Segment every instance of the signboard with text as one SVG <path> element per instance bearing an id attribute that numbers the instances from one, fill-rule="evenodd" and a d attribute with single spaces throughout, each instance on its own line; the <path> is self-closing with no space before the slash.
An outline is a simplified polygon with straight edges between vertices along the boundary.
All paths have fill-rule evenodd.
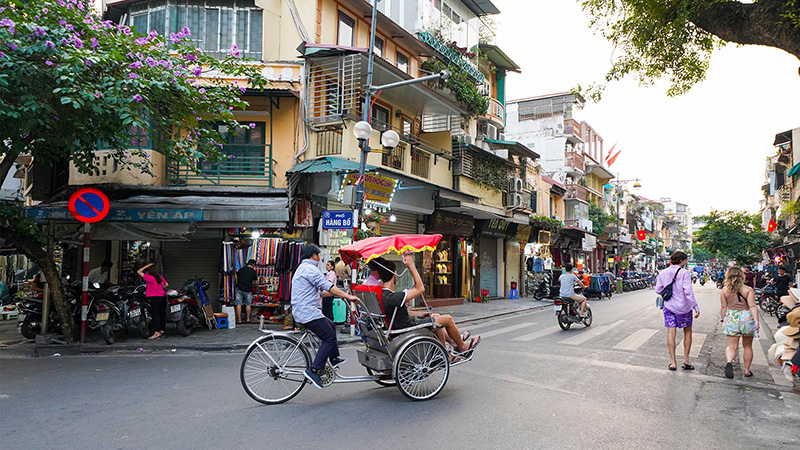
<path id="1" fill-rule="evenodd" d="M 333 211 L 325 210 L 322 214 L 322 228 L 328 230 L 332 230 L 353 229 L 353 211 Z"/>
<path id="2" fill-rule="evenodd" d="M 373 173 L 364 175 L 364 200 L 365 204 L 370 204 L 380 207 L 389 207 L 393 198 L 398 182 L 394 179 Z M 358 180 L 358 173 L 351 173 L 346 175 L 343 182 L 342 189 L 347 186 L 354 186 Z"/>
<path id="3" fill-rule="evenodd" d="M 198 209 L 130 209 L 110 208 L 104 219 L 105 221 L 130 222 L 196 222 L 202 220 L 202 210 Z M 68 209 L 34 208 L 29 208 L 27 214 L 37 220 L 68 220 L 72 219 L 72 215 Z"/>
<path id="4" fill-rule="evenodd" d="M 474 228 L 474 222 L 473 218 L 468 216 L 441 210 L 436 210 L 431 216 L 430 225 L 427 232 L 436 233 L 440 233 L 444 235 L 467 236 L 471 236 Z"/>

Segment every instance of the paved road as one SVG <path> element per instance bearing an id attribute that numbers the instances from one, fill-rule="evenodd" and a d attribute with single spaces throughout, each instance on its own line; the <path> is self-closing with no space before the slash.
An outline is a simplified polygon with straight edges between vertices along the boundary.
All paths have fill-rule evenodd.
<path id="1" fill-rule="evenodd" d="M 722 377 L 724 338 L 717 330 L 718 292 L 713 286 L 696 287 L 703 312 L 695 327 L 697 345 L 691 353 L 694 372 L 669 372 L 660 311 L 655 309 L 651 290 L 619 295 L 610 300 L 592 302 L 596 322 L 591 327 L 560 331 L 550 309 L 471 324 L 466 328 L 485 337 L 473 362 L 454 368 L 445 390 L 434 401 L 410 403 L 394 388 L 385 388 L 369 383 L 339 385 L 320 391 L 309 386 L 288 404 L 264 407 L 248 398 L 237 380 L 241 353 L 196 353 L 179 351 L 168 355 L 118 355 L 0 360 L 0 405 L 3 415 L 0 431 L 4 449 L 97 447 L 104 448 L 325 448 L 342 447 L 479 449 L 490 448 L 628 448 L 779 449 L 797 447 L 800 400 L 777 382 L 765 363 L 766 337 L 753 369 L 754 379 L 743 379 L 740 367 L 733 381 Z M 361 374 L 353 346 L 344 350 L 346 374 Z"/>

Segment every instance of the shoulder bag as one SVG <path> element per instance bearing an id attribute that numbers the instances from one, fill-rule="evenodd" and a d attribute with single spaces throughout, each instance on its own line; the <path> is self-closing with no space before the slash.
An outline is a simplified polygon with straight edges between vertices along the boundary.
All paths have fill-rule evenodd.
<path id="1" fill-rule="evenodd" d="M 662 289 L 661 293 L 657 296 L 656 301 L 656 305 L 659 309 L 663 309 L 663 303 L 671 299 L 673 292 L 673 286 L 679 272 L 681 268 L 679 267 L 675 274 L 672 281 L 666 286 Z"/>

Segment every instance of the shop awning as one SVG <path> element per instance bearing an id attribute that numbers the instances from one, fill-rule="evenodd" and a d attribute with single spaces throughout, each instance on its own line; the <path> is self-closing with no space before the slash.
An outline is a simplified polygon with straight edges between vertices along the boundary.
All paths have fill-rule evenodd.
<path id="1" fill-rule="evenodd" d="M 347 160 L 347 159 L 332 157 L 324 157 L 319 159 L 307 160 L 296 165 L 287 171 L 287 174 L 302 173 L 310 174 L 313 173 L 339 173 L 357 171 L 359 170 L 359 162 Z M 367 171 L 373 171 L 377 169 L 375 166 L 367 165 L 366 168 Z"/>
<path id="2" fill-rule="evenodd" d="M 188 241 L 190 235 L 194 233 L 194 227 L 189 223 L 141 223 L 99 222 L 91 226 L 91 238 L 94 240 L 111 240 L 132 241 L 136 240 L 155 241 Z"/>
<path id="3" fill-rule="evenodd" d="M 800 163 L 798 163 L 793 166 L 792 166 L 790 170 L 788 171 L 787 176 L 792 176 L 796 174 L 800 168 Z"/>
<path id="4" fill-rule="evenodd" d="M 586 164 L 586 174 L 595 173 L 599 178 L 609 180 L 615 178 L 615 175 L 608 170 L 604 167 L 600 165 L 592 164 Z"/>
<path id="5" fill-rule="evenodd" d="M 508 71 L 520 73 L 521 69 L 506 53 L 501 50 L 498 46 L 486 43 L 479 43 L 479 50 L 486 55 L 489 60 L 498 68 Z"/>

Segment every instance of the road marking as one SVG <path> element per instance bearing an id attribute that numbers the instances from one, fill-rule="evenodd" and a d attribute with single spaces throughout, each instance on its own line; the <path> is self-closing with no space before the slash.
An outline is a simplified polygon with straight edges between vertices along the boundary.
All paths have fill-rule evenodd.
<path id="1" fill-rule="evenodd" d="M 584 332 L 578 335 L 568 338 L 558 343 L 562 344 L 573 345 L 578 345 L 583 343 L 604 333 L 625 322 L 625 320 L 620 320 L 609 325 L 597 327 Z"/>
<path id="2" fill-rule="evenodd" d="M 548 328 L 526 335 L 511 339 L 511 341 L 517 341 L 528 342 L 550 334 L 553 334 L 561 330 L 559 326 L 554 326 L 549 328 Z"/>
<path id="3" fill-rule="evenodd" d="M 694 358 L 699 357 L 700 352 L 705 341 L 707 337 L 707 334 L 699 333 L 692 333 L 692 343 L 689 356 Z M 681 336 L 680 342 L 676 342 L 676 356 L 684 356 L 683 340 Z"/>
<path id="4" fill-rule="evenodd" d="M 480 334 L 481 338 L 485 338 L 495 336 L 506 333 L 536 325 L 536 323 L 531 323 L 527 322 L 523 323 L 514 325 L 484 333 Z"/>
<path id="5" fill-rule="evenodd" d="M 613 348 L 623 350 L 635 351 L 640 347 L 651 337 L 658 332 L 658 330 L 650 329 L 640 329 L 613 347 Z"/>

